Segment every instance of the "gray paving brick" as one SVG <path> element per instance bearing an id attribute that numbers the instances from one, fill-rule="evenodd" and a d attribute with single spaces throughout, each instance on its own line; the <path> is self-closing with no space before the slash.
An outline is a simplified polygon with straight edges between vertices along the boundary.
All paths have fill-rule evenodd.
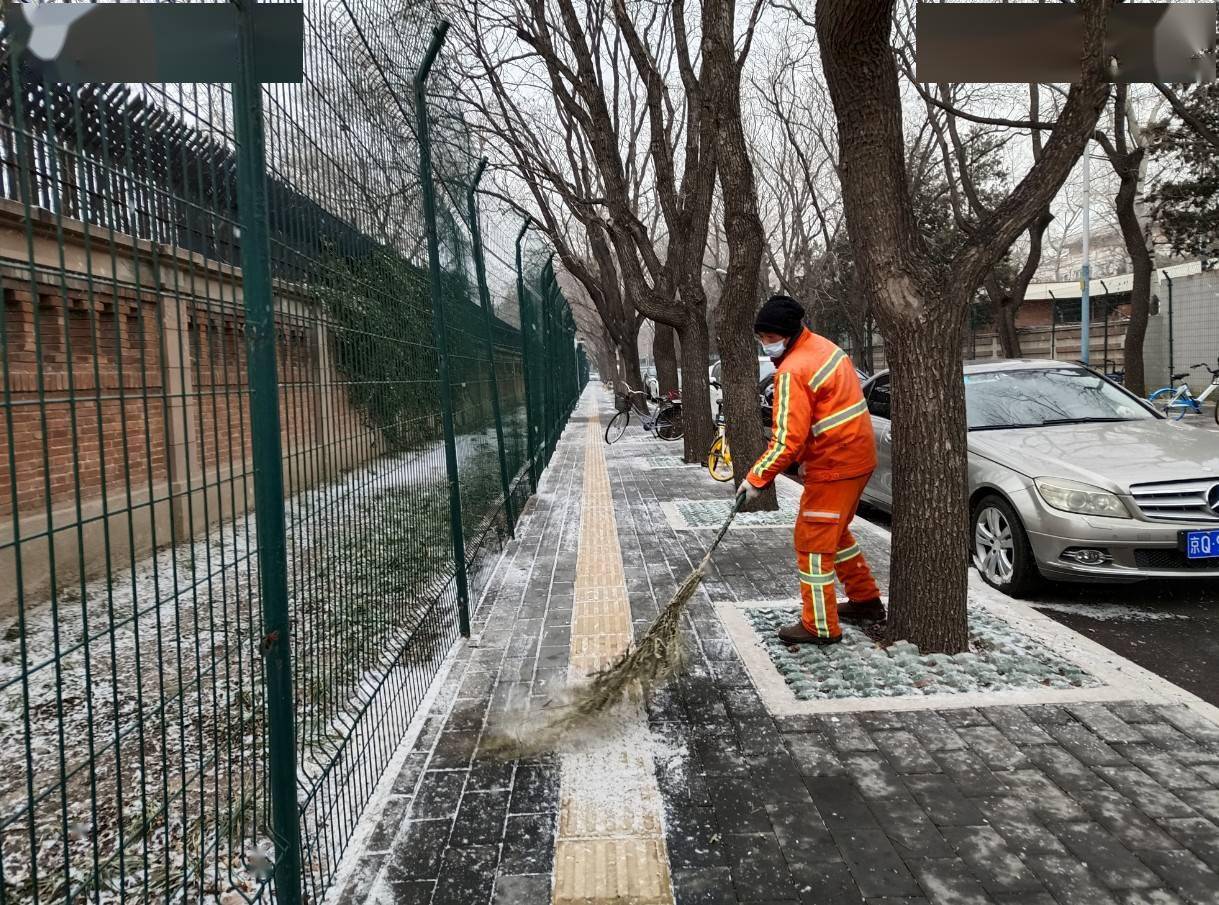
<path id="1" fill-rule="evenodd" d="M 1109 705 L 1110 709 L 1120 718 L 1130 724 L 1140 724 L 1160 721 L 1162 718 L 1153 705 L 1137 702 L 1116 702 Z"/>
<path id="2" fill-rule="evenodd" d="M 1025 754 L 1018 748 L 998 729 L 989 724 L 982 726 L 963 727 L 957 730 L 972 751 L 978 754 L 992 769 L 1013 770 L 1027 766 L 1028 760 Z"/>
<path id="3" fill-rule="evenodd" d="M 977 826 L 985 823 L 985 818 L 974 803 L 963 795 L 948 777 L 941 774 L 924 774 L 903 776 L 905 783 L 931 820 L 939 826 Z"/>
<path id="4" fill-rule="evenodd" d="M 1165 850 L 1179 848 L 1179 844 L 1139 810 L 1137 806 L 1119 792 L 1093 790 L 1079 796 L 1080 803 L 1090 816 L 1113 834 L 1130 850 L 1159 849 Z"/>
<path id="5" fill-rule="evenodd" d="M 841 862 L 825 862 L 805 867 L 792 868 L 801 905 L 864 905 L 864 898 L 848 865 Z"/>
<path id="6" fill-rule="evenodd" d="M 992 900 L 979 882 L 960 858 L 928 859 L 914 862 L 911 866 L 930 902 L 934 905 L 991 905 Z"/>
<path id="7" fill-rule="evenodd" d="M 985 815 L 989 824 L 1006 840 L 1010 848 L 1022 857 L 1038 853 L 1052 853 L 1065 854 L 1066 850 L 1043 822 L 1034 812 L 1029 802 L 1020 799 L 999 797 L 981 800 L 977 803 Z"/>
<path id="8" fill-rule="evenodd" d="M 997 905 L 1060 905 L 1049 892 L 1023 892 L 1019 893 L 998 894 L 993 897 Z"/>
<path id="9" fill-rule="evenodd" d="M 862 895 L 867 898 L 886 897 L 915 896 L 922 891 L 902 860 L 889 842 L 883 830 L 876 828 L 845 828 L 841 830 L 831 830 L 842 852 L 849 870 Z"/>
<path id="10" fill-rule="evenodd" d="M 744 902 L 772 900 L 776 901 L 791 900 L 795 892 L 794 885 L 779 846 L 772 834 L 724 836 L 723 843 L 727 863 L 738 898 Z"/>
<path id="11" fill-rule="evenodd" d="M 1120 752 L 1131 763 L 1140 768 L 1155 780 L 1164 786 L 1175 791 L 1186 789 L 1206 789 L 1211 786 L 1196 770 L 1186 767 L 1179 763 L 1173 755 L 1148 745 L 1126 745 L 1119 747 Z"/>
<path id="12" fill-rule="evenodd" d="M 1068 725 L 1074 723 L 1075 719 L 1063 705 L 1045 704 L 1043 705 L 1027 706 L 1022 708 L 1029 718 L 1042 727 L 1047 727 L 1053 725 Z"/>
<path id="13" fill-rule="evenodd" d="M 1157 852 L 1140 852 L 1140 859 L 1163 879 L 1165 885 L 1195 905 L 1219 905 L 1219 874 L 1209 868 L 1192 853 L 1184 851 Z"/>
<path id="14" fill-rule="evenodd" d="M 1211 746 L 1219 745 L 1219 726 L 1205 718 L 1185 705 L 1168 705 L 1158 708 L 1164 719 L 1186 734 L 1198 741 Z"/>
<path id="15" fill-rule="evenodd" d="M 954 848 L 957 854 L 966 862 L 989 893 L 1045 891 L 1042 883 L 1024 864 L 1008 845 L 1006 840 L 992 826 L 978 827 L 945 827 L 942 832 L 945 838 Z"/>
<path id="16" fill-rule="evenodd" d="M 940 831 L 916 802 L 908 798 L 870 802 L 870 807 L 894 848 L 904 860 L 924 858 L 941 858 L 953 856 L 954 852 Z"/>
<path id="17" fill-rule="evenodd" d="M 797 798 L 795 802 L 771 805 L 766 808 L 776 839 L 793 874 L 799 880 L 798 866 L 842 859 L 841 855 L 828 829 L 810 799 Z"/>
<path id="18" fill-rule="evenodd" d="M 945 774 L 947 774 L 964 795 L 971 798 L 1001 794 L 1006 789 L 1003 780 L 991 770 L 981 758 L 971 750 L 963 749 L 948 749 L 939 751 L 933 754 Z"/>
<path id="19" fill-rule="evenodd" d="M 822 732 L 836 750 L 845 752 L 862 751 L 876 751 L 877 747 L 870 735 L 863 727 L 855 716 L 850 714 L 834 714 L 819 717 L 819 721 Z"/>
<path id="20" fill-rule="evenodd" d="M 1005 735 L 1009 741 L 1021 747 L 1053 743 L 1054 739 L 1029 717 L 1025 711 L 1018 707 L 1006 706 L 987 708 L 984 712 L 989 721 Z"/>
<path id="21" fill-rule="evenodd" d="M 842 756 L 842 763 L 851 778 L 865 799 L 908 798 L 910 793 L 901 780 L 898 772 L 884 755 L 869 753 L 856 753 Z"/>
<path id="22" fill-rule="evenodd" d="M 872 739 L 877 747 L 882 751 L 897 772 L 902 774 L 933 773 L 942 772 L 939 764 L 923 747 L 916 736 L 912 732 L 904 731 L 877 731 L 871 733 Z"/>
<path id="23" fill-rule="evenodd" d="M 1099 878 L 1104 885 L 1111 889 L 1130 889 L 1153 888 L 1162 885 L 1155 874 L 1147 868 L 1113 836 L 1095 821 L 1065 823 L 1049 827 L 1067 848 Z"/>
<path id="24" fill-rule="evenodd" d="M 1185 905 L 1175 893 L 1162 889 L 1121 891 L 1117 893 L 1117 898 L 1121 905 Z"/>
<path id="25" fill-rule="evenodd" d="M 1187 765 L 1207 763 L 1219 763 L 1219 746 L 1206 747 L 1167 722 L 1155 722 L 1139 724 L 1139 730 L 1152 744 L 1169 753 L 1181 763 Z"/>
<path id="26" fill-rule="evenodd" d="M 1108 784 L 1070 752 L 1054 745 L 1042 745 L 1028 750 L 1028 757 L 1039 768 L 1059 787 L 1068 791 L 1083 791 L 1109 788 Z"/>
<path id="27" fill-rule="evenodd" d="M 1202 817 L 1193 818 L 1170 818 L 1161 821 L 1161 826 L 1213 870 L 1219 871 L 1219 826 Z"/>
<path id="28" fill-rule="evenodd" d="M 910 726 L 909 715 L 903 712 L 889 711 L 873 711 L 869 712 L 862 712 L 856 715 L 858 721 L 870 733 L 881 731 L 900 731 L 907 730 Z"/>
<path id="29" fill-rule="evenodd" d="M 1049 854 L 1030 855 L 1025 861 L 1058 902 L 1073 905 L 1115 905 L 1115 899 L 1105 887 L 1101 885 L 1092 874 L 1072 856 Z"/>
<path id="30" fill-rule="evenodd" d="M 1121 766 L 1127 763 L 1122 756 L 1088 728 L 1080 724 L 1047 726 L 1047 732 L 1078 759 L 1089 766 L 1103 765 L 1108 766 Z"/>
<path id="31" fill-rule="evenodd" d="M 1085 819 L 1085 813 L 1080 805 L 1066 794 L 1037 769 L 1026 769 L 1007 772 L 1004 777 L 1009 787 L 1009 794 L 1022 797 L 1039 817 L 1046 820 L 1072 820 Z"/>
<path id="32" fill-rule="evenodd" d="M 733 887 L 731 873 L 726 866 L 674 870 L 672 876 L 675 905 L 738 905 Z"/>
<path id="33" fill-rule="evenodd" d="M 977 708 L 954 708 L 944 710 L 942 714 L 943 718 L 951 727 L 956 728 L 975 726 L 989 726 L 989 721 Z"/>
<path id="34" fill-rule="evenodd" d="M 910 728 L 928 751 L 960 750 L 966 747 L 964 742 L 956 731 L 941 714 L 934 711 L 916 711 L 908 714 Z"/>
<path id="35" fill-rule="evenodd" d="M 1193 816 L 1193 810 L 1174 794 L 1166 789 L 1137 767 L 1133 766 L 1116 767 L 1100 766 L 1095 770 L 1129 799 L 1138 803 L 1139 808 L 1147 815 L 1153 817 L 1184 817 Z"/>
<path id="36" fill-rule="evenodd" d="M 845 775 L 846 771 L 841 754 L 832 748 L 824 736 L 819 732 L 786 733 L 784 740 L 801 774 L 808 777 Z"/>
<path id="37" fill-rule="evenodd" d="M 1219 824 L 1219 790 L 1185 790 L 1180 793 L 1180 798 L 1214 823 Z"/>
<path id="38" fill-rule="evenodd" d="M 1102 703 L 1081 703 L 1068 706 L 1067 710 L 1090 730 L 1103 740 L 1110 743 L 1143 743 L 1144 738 L 1139 730 L 1117 715 L 1114 710 Z"/>
<path id="39" fill-rule="evenodd" d="M 492 905 L 548 905 L 551 901 L 551 877 L 547 875 L 501 875 L 496 878 Z"/>

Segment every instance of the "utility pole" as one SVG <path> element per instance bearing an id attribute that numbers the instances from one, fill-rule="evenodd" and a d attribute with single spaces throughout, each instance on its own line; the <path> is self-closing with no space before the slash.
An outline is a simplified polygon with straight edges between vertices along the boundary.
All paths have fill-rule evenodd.
<path id="1" fill-rule="evenodd" d="M 1082 169 L 1084 185 L 1084 200 L 1082 224 L 1082 262 L 1080 278 L 1081 288 L 1081 312 L 1080 329 L 1081 349 L 1080 360 L 1086 365 L 1090 363 L 1090 299 L 1089 295 L 1090 283 L 1090 157 L 1090 138 L 1082 158 Z"/>

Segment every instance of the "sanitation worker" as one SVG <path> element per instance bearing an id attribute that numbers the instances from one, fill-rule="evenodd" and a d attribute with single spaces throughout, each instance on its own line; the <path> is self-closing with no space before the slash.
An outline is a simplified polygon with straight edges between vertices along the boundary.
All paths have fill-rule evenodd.
<path id="1" fill-rule="evenodd" d="M 805 328 L 803 308 L 792 298 L 776 294 L 763 305 L 756 318 L 753 332 L 776 366 L 773 407 L 773 434 L 770 444 L 738 488 L 748 503 L 794 463 L 799 463 L 804 486 L 794 536 L 798 576 L 803 608 L 800 622 L 781 628 L 778 636 L 787 643 L 833 644 L 841 640 L 840 620 L 862 624 L 885 620 L 885 614 L 876 582 L 849 528 L 864 488 L 876 464 L 873 430 L 857 375 L 847 355 L 831 341 Z M 835 575 L 845 587 L 848 601 L 839 607 L 835 594 Z"/>

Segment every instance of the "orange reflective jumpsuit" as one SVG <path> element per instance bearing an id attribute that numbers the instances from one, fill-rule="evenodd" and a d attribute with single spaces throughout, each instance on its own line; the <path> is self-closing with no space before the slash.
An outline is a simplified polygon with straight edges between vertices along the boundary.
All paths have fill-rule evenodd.
<path id="1" fill-rule="evenodd" d="M 840 634 L 834 585 L 835 573 L 852 601 L 878 600 L 879 590 L 869 568 L 849 529 L 863 490 L 876 465 L 873 431 L 858 377 L 846 354 L 829 340 L 803 328 L 778 362 L 775 378 L 772 442 L 751 469 L 747 479 L 756 487 L 765 487 L 794 462 L 804 464 L 804 486 L 794 537 L 803 609 L 802 622 L 808 631 L 822 637 L 837 638 Z"/>

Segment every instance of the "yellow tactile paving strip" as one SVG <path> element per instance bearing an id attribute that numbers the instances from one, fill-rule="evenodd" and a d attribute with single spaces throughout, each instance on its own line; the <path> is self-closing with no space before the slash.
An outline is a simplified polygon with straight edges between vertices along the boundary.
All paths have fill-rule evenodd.
<path id="1" fill-rule="evenodd" d="M 629 708 L 619 729 L 589 749 L 563 755 L 559 824 L 556 837 L 553 905 L 672 905 L 673 901 L 662 819 L 662 807 L 651 754 L 647 745 L 648 728 L 641 709 Z M 574 681 L 609 663 L 626 648 L 631 639 L 631 619 L 609 481 L 597 418 L 592 418 L 587 432 L 581 519 L 573 609 L 569 677 Z"/>

